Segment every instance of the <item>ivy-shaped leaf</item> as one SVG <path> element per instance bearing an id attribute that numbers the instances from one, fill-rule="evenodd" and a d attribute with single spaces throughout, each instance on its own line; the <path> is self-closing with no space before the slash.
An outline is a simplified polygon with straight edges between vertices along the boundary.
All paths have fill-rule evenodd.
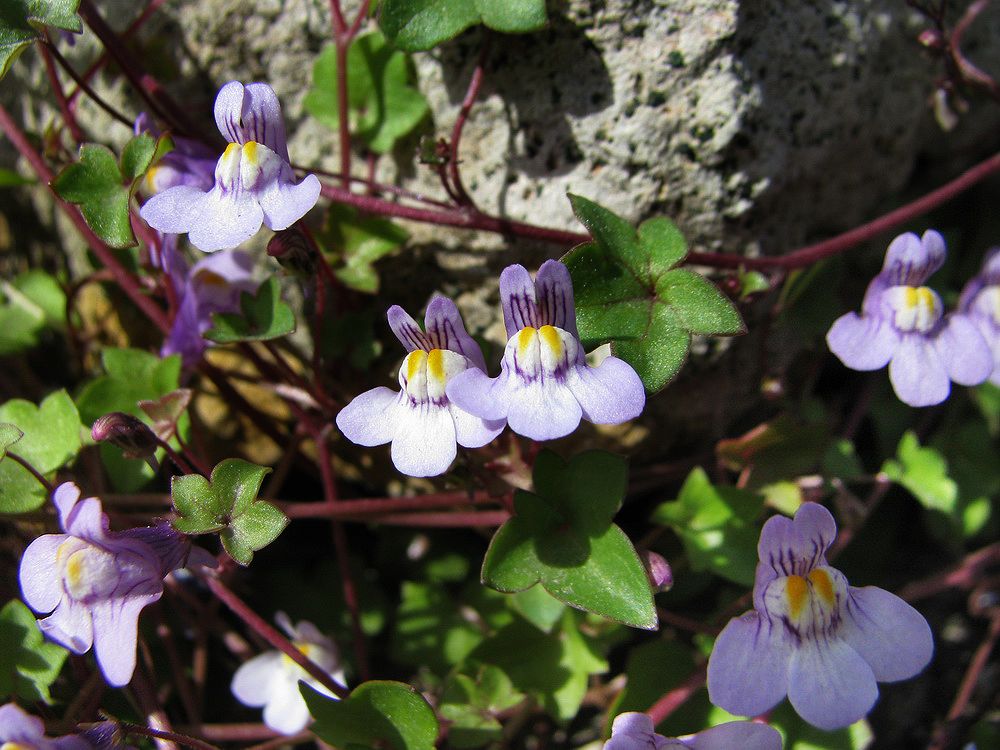
<path id="1" fill-rule="evenodd" d="M 288 519 L 279 509 L 267 502 L 256 498 L 264 477 L 271 469 L 239 459 L 225 459 L 214 468 L 209 479 L 197 474 L 172 477 L 170 494 L 179 517 L 172 523 L 178 530 L 187 534 L 219 533 L 224 547 L 229 555 L 241 565 L 250 565 L 254 553 L 274 541 L 288 523 Z"/>
<path id="2" fill-rule="evenodd" d="M 574 286 L 577 320 L 581 338 L 587 348 L 610 340 L 613 353 L 626 361 L 636 370 L 648 391 L 655 392 L 666 386 L 684 364 L 690 347 L 691 335 L 735 335 L 745 332 L 743 321 L 734 306 L 712 283 L 690 270 L 676 267 L 687 255 L 686 242 L 675 225 L 667 219 L 657 218 L 644 222 L 637 231 L 614 213 L 580 196 L 569 195 L 574 212 L 595 240 L 575 248 L 562 259 L 570 271 Z"/>
<path id="3" fill-rule="evenodd" d="M 296 325 L 294 314 L 290 306 L 281 299 L 280 283 L 277 277 L 272 276 L 260 286 L 256 293 L 240 292 L 240 305 L 242 314 L 220 313 L 213 313 L 212 317 L 213 327 L 204 333 L 204 337 L 217 343 L 230 343 L 242 341 L 262 341 L 277 338 L 294 332 Z"/>
<path id="4" fill-rule="evenodd" d="M 109 246 L 117 248 L 132 247 L 137 243 L 131 227 L 129 204 L 136 186 L 150 165 L 170 148 L 170 139 L 162 135 L 158 140 L 144 132 L 130 140 L 123 149 L 120 164 L 109 149 L 100 144 L 85 144 L 81 146 L 79 160 L 63 169 L 53 181 L 52 186 L 56 193 L 65 200 L 78 205 L 90 228 Z"/>
<path id="5" fill-rule="evenodd" d="M 426 50 L 454 37 L 471 26 L 481 23 L 489 28 L 506 33 L 525 33 L 540 30 L 547 21 L 545 0 L 384 0 L 381 7 L 380 26 L 392 43 L 401 49 L 409 51 Z"/>
<path id="6" fill-rule="evenodd" d="M 179 384 L 181 360 L 178 354 L 163 358 L 143 350 L 127 348 L 107 348 L 102 353 L 102 363 L 106 374 L 98 377 L 86 384 L 77 397 L 77 405 L 84 423 L 90 425 L 101 416 L 114 412 L 124 412 L 143 420 L 148 424 L 154 423 L 139 406 L 140 401 L 157 399 L 176 390 Z M 131 492 L 143 487 L 153 476 L 153 471 L 145 461 L 124 458 L 120 449 L 108 444 L 100 445 L 101 457 L 113 484 L 120 491 Z M 178 422 L 178 430 L 183 438 L 188 430 L 189 418 L 183 413 Z M 162 450 L 157 455 L 162 458 Z"/>
<path id="7" fill-rule="evenodd" d="M 22 438 L 24 433 L 15 425 L 8 423 L 0 423 L 0 460 L 4 459 L 8 447 L 16 443 Z"/>
<path id="8" fill-rule="evenodd" d="M 15 59 L 26 47 L 41 37 L 40 30 L 46 26 L 72 32 L 81 32 L 82 22 L 76 12 L 80 0 L 4 0 L 0 5 L 0 78 L 4 77 Z"/>
<path id="9" fill-rule="evenodd" d="M 47 328 L 61 329 L 65 326 L 66 312 L 66 296 L 60 284 L 53 276 L 38 268 L 19 274 L 12 282 L 0 281 L 0 355 L 21 351 L 38 344 L 41 332 Z"/>
<path id="10" fill-rule="evenodd" d="M 49 687 L 56 679 L 68 654 L 66 650 L 44 638 L 32 613 L 24 604 L 15 599 L 7 603 L 0 612 L 0 696 L 16 695 L 29 702 L 41 701 L 52 703 Z"/>
<path id="11" fill-rule="evenodd" d="M 938 450 L 930 447 L 922 447 L 915 433 L 907 431 L 900 440 L 896 459 L 890 459 L 884 463 L 882 470 L 889 478 L 905 487 L 925 508 L 949 515 L 955 511 L 958 495 L 958 485 L 949 477 L 947 461 Z"/>
<path id="12" fill-rule="evenodd" d="M 482 583 L 506 593 L 525 590 L 539 582 L 553 597 L 571 606 L 639 628 L 657 629 L 657 621 L 651 590 L 644 567 L 625 533 L 611 521 L 624 499 L 628 472 L 624 458 L 593 450 L 575 456 L 568 464 L 550 450 L 539 453 L 534 468 L 534 492 L 516 491 L 514 499 L 515 514 L 497 531 L 488 549 L 482 568 Z"/>
<path id="13" fill-rule="evenodd" d="M 379 277 L 373 265 L 376 261 L 400 248 L 409 238 L 409 232 L 387 219 L 373 216 L 361 217 L 353 207 L 335 204 L 329 209 L 323 230 L 317 234 L 317 240 L 334 269 L 335 275 L 347 286 L 358 291 L 375 294 L 379 288 Z"/>
<path id="14" fill-rule="evenodd" d="M 442 717 L 449 722 L 448 745 L 458 748 L 469 748 L 480 747 L 501 738 L 502 726 L 496 717 L 498 713 L 514 707 L 526 697 L 515 689 L 509 677 L 495 665 L 482 665 L 474 675 L 456 674 L 451 677 L 441 696 L 439 708 Z"/>
<path id="15" fill-rule="evenodd" d="M 704 470 L 699 467 L 691 471 L 682 488 L 677 500 L 661 504 L 654 512 L 652 518 L 654 522 L 670 526 L 681 539 L 693 571 L 708 570 L 739 584 L 749 585 L 753 583 L 757 557 L 757 545 L 759 530 L 755 522 L 763 507 L 763 496 L 732 487 L 713 486 Z"/>
<path id="16" fill-rule="evenodd" d="M 346 699 L 337 700 L 322 694 L 303 682 L 299 682 L 299 688 L 315 721 L 310 729 L 323 741 L 338 748 L 379 748 L 395 750 L 433 750 L 439 727 L 434 711 L 417 690 L 409 685 L 391 681 L 369 681 L 355 688 Z"/>
<path id="17" fill-rule="evenodd" d="M 412 67 L 407 55 L 389 45 L 381 33 L 375 31 L 356 37 L 347 53 L 347 74 L 351 133 L 362 140 L 372 151 L 382 154 L 390 152 L 398 140 L 413 131 L 428 114 L 430 106 L 418 89 L 411 85 Z M 336 130 L 339 126 L 339 108 L 337 100 L 337 66 L 335 45 L 327 44 L 315 61 L 313 71 L 313 85 L 303 101 L 304 108 L 326 126 Z"/>
<path id="18" fill-rule="evenodd" d="M 0 421 L 12 425 L 23 434 L 17 443 L 14 452 L 29 463 L 41 474 L 47 476 L 75 458 L 81 447 L 81 423 L 77 408 L 64 389 L 47 396 L 38 406 L 26 400 L 16 399 L 8 401 L 0 407 Z M 46 492 L 34 476 L 13 460 L 5 459 L 0 464 L 0 513 L 18 513 L 33 510 L 41 506 L 46 500 Z"/>

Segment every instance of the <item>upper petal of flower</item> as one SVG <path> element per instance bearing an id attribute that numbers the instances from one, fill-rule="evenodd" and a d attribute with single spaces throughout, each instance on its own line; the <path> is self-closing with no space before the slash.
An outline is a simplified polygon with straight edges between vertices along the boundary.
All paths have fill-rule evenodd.
<path id="1" fill-rule="evenodd" d="M 845 615 L 837 634 L 867 662 L 878 681 L 896 681 L 909 678 L 919 673 L 930 661 L 934 649 L 933 638 L 929 625 L 920 613 L 894 594 L 876 587 L 851 588 L 846 602 Z"/>
<path id="2" fill-rule="evenodd" d="M 528 272 L 523 266 L 516 264 L 506 267 L 500 276 L 499 283 L 500 299 L 508 338 L 512 337 L 525 327 L 539 328 L 542 324 L 536 302 L 536 288 Z"/>
<path id="3" fill-rule="evenodd" d="M 242 144 L 252 141 L 263 144 L 279 155 L 285 162 L 289 161 L 284 125 L 279 100 L 269 84 L 258 82 L 245 85 L 235 80 L 224 85 L 218 93 L 214 108 L 216 122 L 221 134 L 230 142 Z"/>
<path id="4" fill-rule="evenodd" d="M 845 727 L 864 717 L 871 709 L 879 695 L 874 674 L 866 661 L 844 641 L 838 638 L 823 639 L 805 639 L 792 653 L 788 677 L 788 697 L 797 713 L 804 719 L 815 726 L 828 731 Z"/>
<path id="5" fill-rule="evenodd" d="M 788 664 L 794 650 L 781 623 L 770 619 L 754 610 L 730 621 L 716 640 L 708 665 L 708 689 L 711 702 L 732 713 L 745 716 L 755 716 L 771 708 L 785 697 L 788 687 Z"/>
<path id="6" fill-rule="evenodd" d="M 561 262 L 554 260 L 546 260 L 537 272 L 535 283 L 539 325 L 549 325 L 566 330 L 575 338 L 579 338 L 576 323 L 573 287 L 568 268 Z"/>
<path id="7" fill-rule="evenodd" d="M 764 525 L 758 543 L 759 560 L 754 589 L 755 599 L 763 593 L 763 586 L 778 576 L 805 575 L 815 567 L 826 564 L 825 553 L 836 537 L 836 522 L 828 510 L 818 503 L 807 502 L 800 506 L 793 519 L 778 515 L 771 517 Z"/>
<path id="8" fill-rule="evenodd" d="M 387 311 L 387 318 L 390 328 L 400 342 L 408 352 L 418 350 L 429 351 L 435 347 L 431 344 L 426 335 L 417 322 L 399 305 L 392 305 Z"/>
<path id="9" fill-rule="evenodd" d="M 888 364 L 899 342 L 900 336 L 893 328 L 890 323 L 874 316 L 861 317 L 851 311 L 837 319 L 827 334 L 826 340 L 830 349 L 846 366 L 859 371 L 878 370 Z"/>
<path id="10" fill-rule="evenodd" d="M 80 499 L 81 491 L 75 483 L 66 482 L 58 486 L 53 494 L 52 500 L 56 506 L 62 528 L 67 534 L 100 544 L 104 544 L 108 541 L 109 520 L 103 512 L 100 500 L 94 498 Z"/>
<path id="11" fill-rule="evenodd" d="M 467 332 L 464 323 L 455 303 L 447 297 L 435 296 L 428 305 L 425 317 L 426 339 L 431 348 L 446 349 L 463 355 L 477 368 L 485 372 L 486 364 L 480 347 Z"/>
<path id="12" fill-rule="evenodd" d="M 919 239 L 915 233 L 906 233 L 898 236 L 889 244 L 880 276 L 892 285 L 920 286 L 943 264 L 946 254 L 945 241 L 936 230 L 927 230 Z"/>

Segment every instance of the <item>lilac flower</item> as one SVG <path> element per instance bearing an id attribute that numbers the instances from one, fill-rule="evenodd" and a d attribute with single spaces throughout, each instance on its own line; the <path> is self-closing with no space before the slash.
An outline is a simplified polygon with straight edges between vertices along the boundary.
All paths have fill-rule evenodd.
<path id="1" fill-rule="evenodd" d="M 769 725 L 742 721 L 722 724 L 683 738 L 668 738 L 655 733 L 652 720 L 646 713 L 628 712 L 617 715 L 612 726 L 612 737 L 604 744 L 604 750 L 664 750 L 668 748 L 701 750 L 782 750 L 781 735 Z"/>
<path id="2" fill-rule="evenodd" d="M 214 170 L 216 159 L 211 149 L 197 141 L 179 136 L 172 136 L 174 148 L 160 159 L 158 163 L 148 170 L 143 178 L 142 187 L 143 191 L 151 196 L 179 185 L 195 187 L 203 192 L 210 190 L 214 183 Z M 147 113 L 142 113 L 136 118 L 134 129 L 136 135 L 146 132 L 157 139 L 162 133 Z"/>
<path id="3" fill-rule="evenodd" d="M 227 250 L 204 258 L 189 269 L 182 258 L 172 260 L 172 282 L 178 293 L 178 309 L 171 328 L 161 348 L 161 355 L 181 354 L 185 366 L 190 367 L 196 364 L 209 343 L 202 336 L 212 326 L 212 314 L 238 311 L 241 292 L 254 292 L 258 285 L 251 277 L 252 257 L 243 251 Z"/>
<path id="4" fill-rule="evenodd" d="M 891 682 L 913 677 L 927 665 L 933 653 L 932 633 L 926 621 L 915 609 L 893 594 L 876 587 L 851 588 L 841 572 L 829 566 L 824 555 L 836 536 L 836 524 L 831 514 L 821 505 L 805 502 L 792 520 L 782 516 L 771 517 L 765 524 L 759 539 L 753 610 L 731 620 L 716 641 L 708 666 L 708 689 L 711 702 L 734 714 L 754 716 L 770 709 L 787 695 L 793 707 L 806 721 L 826 731 L 850 725 L 870 712 L 878 696 L 876 681 Z"/>
<path id="5" fill-rule="evenodd" d="M 847 367 L 861 371 L 877 370 L 888 364 L 891 383 L 899 399 L 912 406 L 927 406 L 943 402 L 950 393 L 950 380 L 963 385 L 975 385 L 986 379 L 992 368 L 992 360 L 987 346 L 976 327 L 966 316 L 959 314 L 944 315 L 941 299 L 932 289 L 922 285 L 943 263 L 946 251 L 943 238 L 935 231 L 929 230 L 920 238 L 911 232 L 896 237 L 889 246 L 881 272 L 870 282 L 863 301 L 862 314 L 847 313 L 836 320 L 826 336 L 828 345 Z"/>
<path id="6" fill-rule="evenodd" d="M 374 446 L 391 442 L 391 459 L 398 471 L 411 476 L 434 476 L 445 472 L 456 456 L 456 443 L 469 448 L 481 447 L 494 439 L 503 430 L 503 421 L 490 421 L 473 415 L 451 403 L 445 391 L 452 378 L 463 372 L 475 371 L 485 376 L 485 362 L 479 347 L 467 332 L 454 302 L 444 297 L 435 297 L 428 306 L 425 318 L 425 332 L 399 305 L 388 309 L 387 317 L 394 334 L 409 352 L 399 371 L 399 393 L 383 387 L 372 389 L 353 399 L 336 417 L 337 426 L 350 441 L 363 446 Z"/>
<path id="7" fill-rule="evenodd" d="M 990 381 L 1000 387 L 1000 247 L 994 247 L 986 253 L 980 273 L 967 283 L 961 294 L 958 305 L 958 310 L 969 318 L 978 329 L 992 352 L 993 368 Z"/>
<path id="8" fill-rule="evenodd" d="M 271 230 L 281 230 L 291 226 L 314 206 L 319 196 L 320 184 L 315 175 L 309 175 L 297 184 L 290 165 L 280 105 L 274 91 L 265 83 L 242 84 L 233 80 L 222 87 L 215 101 L 215 117 L 218 128 L 229 144 L 215 166 L 215 185 L 206 191 L 192 184 L 178 184 L 153 196 L 141 209 L 140 214 L 153 228 L 166 233 L 188 233 L 191 243 L 206 252 L 235 247 L 256 234 L 263 221 Z"/>
<path id="9" fill-rule="evenodd" d="M 263 718 L 266 725 L 279 733 L 290 735 L 301 731 L 310 721 L 309 711 L 297 684 L 302 681 L 324 694 L 336 699 L 335 695 L 281 651 L 271 650 L 257 656 L 244 663 L 235 673 L 231 685 L 234 696 L 242 703 L 250 707 L 264 707 Z M 294 627 L 285 612 L 277 612 L 275 619 L 299 650 L 342 685 L 345 681 L 343 671 L 340 667 L 338 653 L 334 643 L 308 621 L 301 621 Z"/>
<path id="10" fill-rule="evenodd" d="M 644 407 L 645 393 L 639 377 L 627 363 L 615 357 L 607 357 L 597 368 L 589 367 L 577 332 L 572 284 L 567 267 L 551 259 L 541 266 L 534 282 L 525 268 L 519 265 L 508 266 L 500 276 L 500 294 L 508 339 L 499 377 L 490 379 L 483 370 L 469 369 L 448 383 L 447 393 L 451 401 L 472 414 L 488 420 L 506 420 L 513 431 L 536 440 L 554 439 L 573 432 L 582 418 L 597 424 L 619 424 L 638 416 Z"/>
<path id="11" fill-rule="evenodd" d="M 43 721 L 39 718 L 26 713 L 13 702 L 0 706 L 0 747 L 11 750 L 92 750 L 92 745 L 78 735 L 69 735 L 55 739 L 46 738 Z"/>
<path id="12" fill-rule="evenodd" d="M 192 549 L 186 539 L 167 524 L 115 533 L 110 531 L 108 520 L 97 498 L 80 499 L 80 488 L 69 481 L 59 486 L 52 495 L 64 534 L 48 534 L 35 539 L 25 551 L 20 564 L 19 578 L 24 601 L 37 613 L 52 613 L 38 622 L 47 637 L 76 654 L 83 654 L 94 644 L 97 660 L 108 683 L 117 687 L 129 683 L 135 666 L 138 616 L 143 607 L 161 598 L 163 577 L 176 568 L 184 565 Z"/>

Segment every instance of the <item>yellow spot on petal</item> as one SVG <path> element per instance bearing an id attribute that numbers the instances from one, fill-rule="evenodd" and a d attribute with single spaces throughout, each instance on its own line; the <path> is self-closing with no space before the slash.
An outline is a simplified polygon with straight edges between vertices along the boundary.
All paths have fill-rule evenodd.
<path id="1" fill-rule="evenodd" d="M 808 583 L 803 577 L 796 575 L 787 576 L 786 590 L 786 594 L 789 604 L 789 608 L 793 619 L 797 619 L 806 603 L 808 596 Z"/>
<path id="2" fill-rule="evenodd" d="M 26 745 L 16 742 L 12 741 L 8 741 L 0 745 L 0 750 L 34 750 L 31 746 Z"/>
<path id="3" fill-rule="evenodd" d="M 427 367 L 428 375 L 438 381 L 443 381 L 445 376 L 444 361 L 444 355 L 441 349 L 433 349 L 427 355 Z"/>
<path id="4" fill-rule="evenodd" d="M 71 555 L 68 559 L 65 568 L 65 578 L 71 589 L 77 588 L 81 583 L 84 571 L 84 555 L 82 550 Z"/>
<path id="5" fill-rule="evenodd" d="M 815 590 L 826 604 L 832 606 L 835 602 L 835 594 L 833 584 L 829 575 L 825 570 L 819 569 L 814 569 L 807 575 Z"/>
<path id="6" fill-rule="evenodd" d="M 245 159 L 249 161 L 252 165 L 256 165 L 259 159 L 257 151 L 258 147 L 257 143 L 253 141 L 248 141 L 243 146 L 243 154 Z"/>
<path id="7" fill-rule="evenodd" d="M 226 148 L 223 155 L 222 159 L 229 159 L 234 157 L 236 152 L 240 150 L 241 146 L 237 143 L 229 143 Z"/>
<path id="8" fill-rule="evenodd" d="M 421 350 L 417 350 L 410 353 L 407 357 L 406 363 L 407 371 L 407 381 L 413 380 L 416 375 L 424 368 L 427 356 L 425 352 Z"/>
<path id="9" fill-rule="evenodd" d="M 294 646 L 309 659 L 315 661 L 319 651 L 319 647 L 312 643 L 297 641 L 293 641 Z M 297 663 L 287 654 L 282 653 L 282 660 L 285 667 L 291 669 L 301 669 Z"/>
<path id="10" fill-rule="evenodd" d="M 556 328 L 550 325 L 545 325 L 538 330 L 539 336 L 552 352 L 555 358 L 561 358 L 563 353 L 563 345 Z"/>
<path id="11" fill-rule="evenodd" d="M 936 296 L 930 288 L 924 286 L 916 289 L 917 302 L 918 306 L 926 310 L 933 315 L 937 313 L 937 303 Z"/>
<path id="12" fill-rule="evenodd" d="M 521 357 L 525 356 L 528 348 L 530 347 L 537 333 L 535 327 L 528 326 L 520 330 L 518 337 L 518 352 Z"/>
<path id="13" fill-rule="evenodd" d="M 904 287 L 904 303 L 907 308 L 912 309 L 918 305 L 919 297 L 917 288 L 910 286 Z"/>
<path id="14" fill-rule="evenodd" d="M 228 283 L 224 277 L 210 270 L 201 270 L 198 274 L 198 278 L 199 282 L 207 286 L 222 288 L 226 287 Z"/>
<path id="15" fill-rule="evenodd" d="M 143 181 L 144 188 L 148 193 L 153 194 L 156 192 L 155 181 L 155 176 L 161 166 L 157 165 L 150 168 L 147 171 Z"/>

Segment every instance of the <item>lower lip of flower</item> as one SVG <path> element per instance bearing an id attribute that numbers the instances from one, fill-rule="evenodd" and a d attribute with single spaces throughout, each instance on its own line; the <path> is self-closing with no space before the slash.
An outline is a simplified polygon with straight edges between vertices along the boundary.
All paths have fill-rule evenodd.
<path id="1" fill-rule="evenodd" d="M 84 602 L 109 596 L 117 586 L 120 578 L 118 567 L 113 554 L 92 544 L 76 538 L 71 538 L 61 544 L 57 552 L 57 557 L 64 589 L 74 600 Z"/>

